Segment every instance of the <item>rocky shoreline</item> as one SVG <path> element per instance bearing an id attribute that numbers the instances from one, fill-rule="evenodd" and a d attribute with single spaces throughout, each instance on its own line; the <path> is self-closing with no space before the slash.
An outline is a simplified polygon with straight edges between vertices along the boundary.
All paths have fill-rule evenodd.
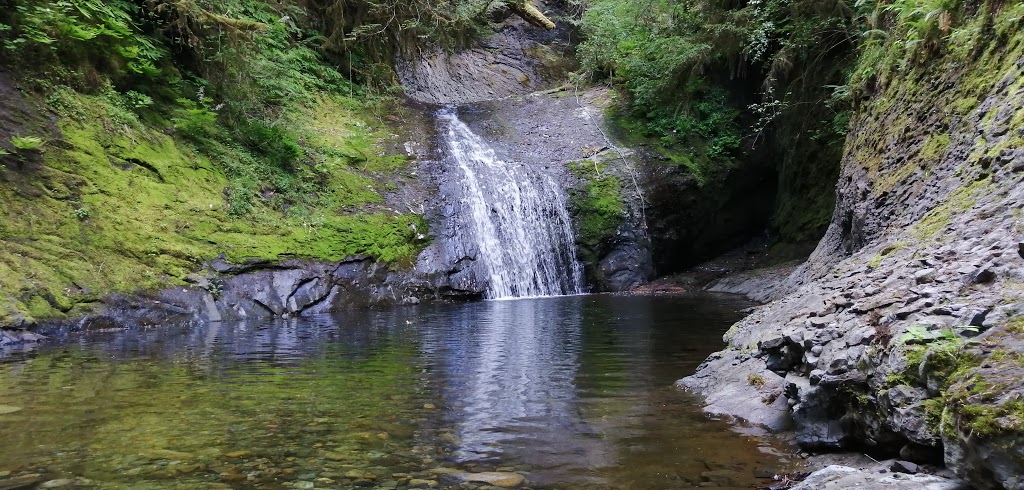
<path id="1" fill-rule="evenodd" d="M 838 202 L 830 228 L 808 261 L 770 291 L 768 301 L 726 333 L 727 349 L 711 356 L 694 374 L 679 381 L 679 386 L 705 396 L 709 412 L 732 415 L 775 430 L 792 430 L 797 444 L 809 451 L 864 451 L 879 457 L 896 457 L 922 464 L 943 464 L 975 487 L 1024 489 L 1024 413 L 1021 409 L 1024 346 L 1019 339 L 1024 320 L 1024 225 L 1020 212 L 1024 205 L 1024 150 L 1019 148 L 1024 131 L 1018 123 L 1024 113 L 1024 63 L 995 49 L 967 70 L 943 71 L 939 63 L 923 86 L 903 84 L 877 96 L 853 125 L 837 190 Z M 975 70 L 992 74 L 991 82 L 965 82 L 963 73 Z M 730 286 L 733 291 L 762 291 L 766 288 L 749 279 Z M 943 100 L 970 100 L 969 110 L 947 107 Z M 923 133 L 896 130 L 909 122 L 929 130 Z"/>

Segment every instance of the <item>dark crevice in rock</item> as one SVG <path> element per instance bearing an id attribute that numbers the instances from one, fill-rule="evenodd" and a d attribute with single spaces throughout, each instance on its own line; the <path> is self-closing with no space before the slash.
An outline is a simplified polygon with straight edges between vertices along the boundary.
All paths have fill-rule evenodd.
<path id="1" fill-rule="evenodd" d="M 131 157 L 123 157 L 121 160 L 129 165 L 119 165 L 119 168 L 126 170 L 134 166 L 140 167 L 148 171 L 154 175 L 160 183 L 164 183 L 165 181 L 164 177 L 158 168 L 142 160 Z"/>

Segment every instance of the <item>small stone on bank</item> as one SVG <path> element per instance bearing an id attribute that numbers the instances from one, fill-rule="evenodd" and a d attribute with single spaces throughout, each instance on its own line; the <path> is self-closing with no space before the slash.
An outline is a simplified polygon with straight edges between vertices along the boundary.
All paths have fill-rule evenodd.
<path id="1" fill-rule="evenodd" d="M 914 474 L 918 473 L 919 469 L 919 465 L 908 461 L 898 460 L 893 462 L 890 468 L 893 472 L 903 473 Z"/>
<path id="2" fill-rule="evenodd" d="M 936 273 L 937 271 L 933 268 L 928 268 L 919 271 L 914 274 L 914 279 L 917 284 L 921 284 L 934 282 Z"/>
<path id="3" fill-rule="evenodd" d="M 76 480 L 70 479 L 55 479 L 43 483 L 38 487 L 42 489 L 58 488 L 63 487 L 74 484 Z"/>
<path id="4" fill-rule="evenodd" d="M 523 484 L 525 480 L 524 476 L 518 473 L 500 472 L 484 472 L 480 473 L 464 473 L 457 476 L 465 482 L 482 483 L 504 488 L 514 488 Z"/>

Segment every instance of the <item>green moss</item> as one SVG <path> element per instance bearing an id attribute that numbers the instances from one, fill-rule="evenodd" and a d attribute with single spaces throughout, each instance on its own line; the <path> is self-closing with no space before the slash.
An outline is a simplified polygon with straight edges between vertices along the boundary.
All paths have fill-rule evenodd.
<path id="1" fill-rule="evenodd" d="M 926 427 L 934 434 L 939 434 L 942 430 L 943 415 L 945 410 L 945 400 L 941 397 L 925 399 L 921 402 L 925 412 L 925 419 Z"/>
<path id="2" fill-rule="evenodd" d="M 583 188 L 570 191 L 569 204 L 572 212 L 576 218 L 578 251 L 584 263 L 594 263 L 614 236 L 625 215 L 625 205 L 622 194 L 621 183 L 618 177 L 608 172 L 605 165 L 592 160 L 584 160 L 568 164 L 570 170 L 584 182 Z"/>
<path id="3" fill-rule="evenodd" d="M 909 178 L 920 172 L 927 172 L 941 160 L 951 143 L 950 138 L 947 134 L 935 134 L 927 137 L 916 157 L 908 159 L 904 164 L 897 168 L 883 173 L 879 167 L 881 162 L 877 159 L 870 160 L 874 164 L 869 168 L 874 174 L 872 192 L 876 195 L 891 191 L 899 186 L 904 185 Z M 906 123 L 902 117 L 895 126 L 902 127 Z"/>
<path id="4" fill-rule="evenodd" d="M 327 177 L 307 203 L 282 207 L 271 191 L 262 197 L 243 216 L 231 212 L 232 169 L 246 154 L 223 151 L 209 155 L 131 119 L 120 125 L 111 123 L 111 113 L 102 98 L 76 97 L 80 115 L 60 120 L 63 141 L 45 153 L 42 166 L 34 173 L 0 169 L 0 255 L 0 323 L 10 323 L 19 318 L 44 319 L 76 314 L 106 293 L 157 289 L 182 284 L 188 275 L 222 252 L 231 262 L 255 259 L 275 260 L 287 257 L 334 260 L 356 255 L 408 266 L 425 244 L 426 223 L 418 216 L 364 212 L 365 205 L 382 201 L 376 189 L 387 185 L 341 159 L 318 170 Z M 381 138 L 374 128 L 359 129 L 355 112 L 339 112 L 337 126 L 355 128 L 308 145 L 322 155 L 344 144 L 376 156 L 368 159 L 383 169 L 395 169 L 405 161 L 377 150 Z M 318 124 L 327 125 L 328 116 L 321 116 Z"/>
<path id="5" fill-rule="evenodd" d="M 869 260 L 868 265 L 873 269 L 879 267 L 884 260 L 894 254 L 899 250 L 907 246 L 907 242 L 900 241 L 892 244 L 888 244 L 882 247 L 878 253 Z"/>
<path id="6" fill-rule="evenodd" d="M 921 384 L 919 372 L 919 368 L 926 352 L 926 347 L 919 345 L 913 345 L 899 344 L 894 347 L 899 350 L 897 354 L 903 356 L 907 361 L 905 369 L 901 371 L 896 371 L 888 373 L 882 383 L 881 389 L 883 390 L 902 385 L 912 386 L 916 386 Z"/>
<path id="7" fill-rule="evenodd" d="M 956 416 L 956 426 L 963 433 L 984 438 L 997 436 L 1006 433 L 1024 431 L 1024 400 L 1014 400 L 999 404 L 965 404 L 959 405 L 954 409 Z"/>
<path id="8" fill-rule="evenodd" d="M 741 147 L 742 136 L 737 122 L 740 114 L 727 99 L 726 92 L 719 88 L 698 83 L 702 88 L 688 88 L 680 97 L 689 101 L 686 111 L 660 104 L 657 109 L 646 112 L 637 112 L 636 107 L 630 113 L 625 106 L 613 106 L 609 113 L 616 139 L 630 146 L 647 146 L 674 166 L 684 169 L 700 187 L 713 187 L 722 183 L 735 166 Z"/>
<path id="9" fill-rule="evenodd" d="M 922 240 L 933 238 L 949 225 L 954 215 L 962 213 L 972 208 L 976 204 L 977 193 L 991 184 L 991 176 L 984 179 L 972 182 L 952 192 L 947 200 L 927 213 L 914 225 L 912 232 L 915 237 Z"/>
<path id="10" fill-rule="evenodd" d="M 1014 334 L 1024 334 L 1024 316 L 1018 316 L 1011 319 L 1007 322 L 1007 332 Z"/>
<path id="11" fill-rule="evenodd" d="M 931 135 L 924 144 L 918 156 L 919 159 L 924 160 L 925 163 L 936 163 L 944 155 L 950 144 L 950 137 L 946 134 Z"/>

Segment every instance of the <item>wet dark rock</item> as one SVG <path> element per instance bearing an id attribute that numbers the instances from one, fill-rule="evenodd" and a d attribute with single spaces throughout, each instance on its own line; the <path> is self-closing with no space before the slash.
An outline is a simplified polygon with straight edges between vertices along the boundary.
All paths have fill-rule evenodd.
<path id="1" fill-rule="evenodd" d="M 715 187 L 715 195 L 708 195 L 687 171 L 672 165 L 654 163 L 643 166 L 639 180 L 644 189 L 647 208 L 647 220 L 656 270 L 663 275 L 676 273 L 742 245 L 754 238 L 768 225 L 775 196 L 775 170 L 764 162 L 750 160 L 731 173 L 724 183 Z"/>
<path id="2" fill-rule="evenodd" d="M 46 339 L 46 336 L 40 334 L 29 330 L 11 329 L 4 329 L 0 328 L 0 347 L 5 346 L 11 347 L 29 345 L 37 343 Z"/>
<path id="3" fill-rule="evenodd" d="M 921 400 L 895 402 L 885 397 L 886 392 L 878 396 L 878 404 L 885 410 L 892 410 L 887 414 L 885 429 L 887 433 L 900 434 L 896 439 L 905 438 L 914 443 L 929 447 L 934 447 L 938 444 L 939 439 L 927 422 L 928 418 L 927 410 Z M 887 447 L 883 452 L 890 455 L 893 447 Z"/>
<path id="4" fill-rule="evenodd" d="M 287 261 L 276 268 L 249 272 L 223 278 L 223 285 L 215 304 L 219 315 L 224 318 L 266 315 L 285 316 L 306 315 L 357 308 L 416 303 L 426 300 L 474 299 L 483 292 L 483 285 L 473 279 L 463 280 L 458 285 L 452 286 L 452 277 L 463 271 L 456 263 L 449 271 L 438 270 L 440 265 L 428 274 L 419 274 L 414 271 L 395 271 L 386 266 L 365 258 L 353 258 L 336 264 L 300 261 Z"/>
<path id="5" fill-rule="evenodd" d="M 902 459 L 918 463 L 927 464 L 941 464 L 943 457 L 942 450 L 933 445 L 924 445 L 912 443 L 908 443 L 901 448 L 898 455 Z"/>
<path id="6" fill-rule="evenodd" d="M 979 284 L 984 284 L 992 282 L 996 277 L 996 273 L 990 268 L 981 268 L 977 273 L 972 276 L 972 282 Z"/>
<path id="7" fill-rule="evenodd" d="M 828 388 L 823 389 L 818 386 L 811 386 L 806 378 L 791 376 L 787 378 L 786 397 L 795 402 L 792 407 L 792 416 L 795 427 L 795 440 L 801 447 L 812 450 L 834 450 L 846 448 L 852 434 L 841 421 L 835 408 L 833 399 L 840 396 L 836 391 Z"/>
<path id="8" fill-rule="evenodd" d="M 486 284 L 479 275 L 467 275 L 465 265 L 454 262 L 433 262 L 433 256 L 424 255 L 415 270 L 396 270 L 365 258 L 353 258 L 334 263 L 296 260 L 285 261 L 270 267 L 231 269 L 226 273 L 214 273 L 189 288 L 174 288 L 143 295 L 105 297 L 101 305 L 102 313 L 89 315 L 77 320 L 47 322 L 37 327 L 36 332 L 0 330 L 0 345 L 34 343 L 44 338 L 40 333 L 58 336 L 80 332 L 101 332 L 183 321 L 212 321 L 264 316 L 292 317 L 355 309 L 411 304 L 429 301 L 460 301 L 480 299 Z M 218 284 L 215 295 L 204 284 L 209 284 L 211 279 Z"/>
<path id="9" fill-rule="evenodd" d="M 908 461 L 898 460 L 893 462 L 890 468 L 891 471 L 900 473 L 915 474 L 919 472 L 920 468 L 917 464 Z"/>
<path id="10" fill-rule="evenodd" d="M 596 291 L 626 291 L 647 283 L 654 275 L 653 265 L 651 259 L 648 239 L 641 229 L 627 229 L 620 232 L 611 246 L 611 250 L 599 261 L 592 277 Z"/>

